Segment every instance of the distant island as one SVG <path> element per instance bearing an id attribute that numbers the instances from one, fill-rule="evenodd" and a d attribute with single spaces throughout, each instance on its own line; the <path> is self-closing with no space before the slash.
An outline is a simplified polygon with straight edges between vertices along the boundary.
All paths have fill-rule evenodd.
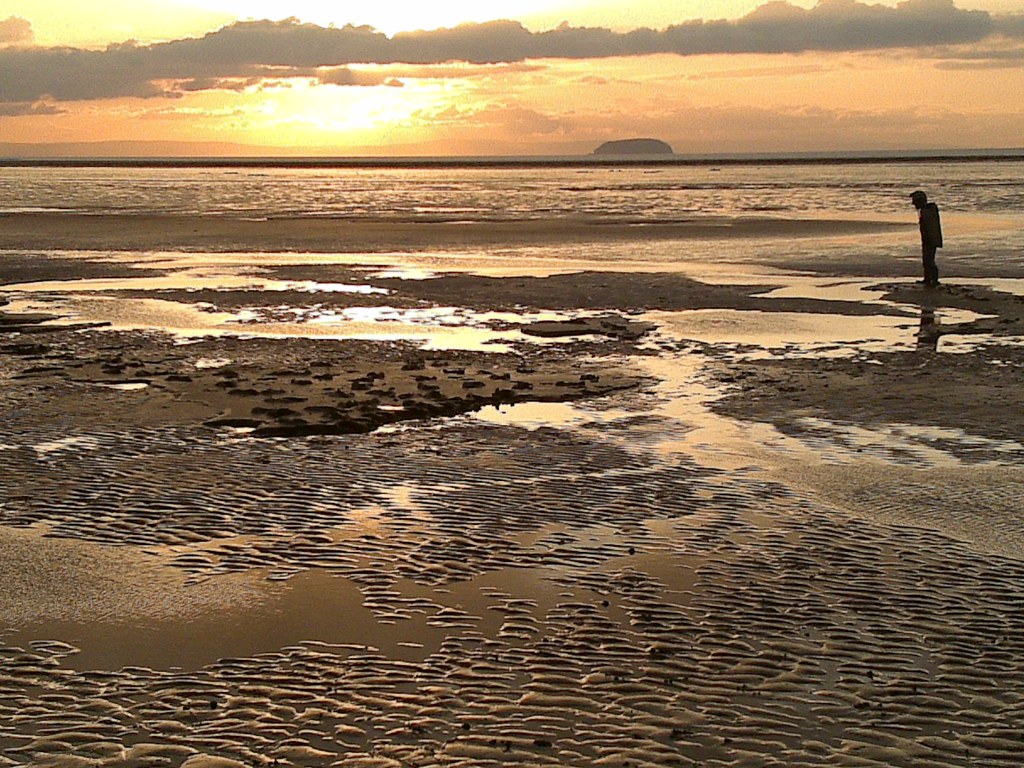
<path id="1" fill-rule="evenodd" d="M 674 151 L 670 145 L 660 140 L 648 138 L 636 138 L 630 139 L 609 141 L 602 144 L 592 153 L 595 155 L 673 155 Z"/>

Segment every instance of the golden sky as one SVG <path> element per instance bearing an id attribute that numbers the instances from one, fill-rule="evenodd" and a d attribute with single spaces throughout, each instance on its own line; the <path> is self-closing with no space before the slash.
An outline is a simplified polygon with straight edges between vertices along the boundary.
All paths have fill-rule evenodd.
<path id="1" fill-rule="evenodd" d="M 604 140 L 637 136 L 661 137 L 681 153 L 1023 147 L 1024 132 L 1024 0 L 904 0 L 877 4 L 850 0 L 759 0 L 590 2 L 583 0 L 521 0 L 345 3 L 304 0 L 109 0 L 95 5 L 65 0 L 5 0 L 0 7 L 0 154 L 197 154 L 478 155 L 587 153 Z"/>

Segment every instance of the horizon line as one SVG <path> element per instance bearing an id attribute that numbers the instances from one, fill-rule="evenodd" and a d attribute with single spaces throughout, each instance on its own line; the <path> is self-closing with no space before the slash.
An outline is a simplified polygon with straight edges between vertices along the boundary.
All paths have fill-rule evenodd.
<path id="1" fill-rule="evenodd" d="M 556 167 L 675 166 L 774 164 L 921 162 L 1012 161 L 1024 160 L 1024 147 L 929 150 L 850 150 L 827 152 L 748 152 L 598 155 L 593 153 L 565 155 L 416 155 L 410 156 L 234 155 L 184 156 L 180 155 L 96 156 L 0 156 L 0 167 L 175 167 L 302 168 L 464 167 L 468 166 L 501 167 L 547 166 Z"/>

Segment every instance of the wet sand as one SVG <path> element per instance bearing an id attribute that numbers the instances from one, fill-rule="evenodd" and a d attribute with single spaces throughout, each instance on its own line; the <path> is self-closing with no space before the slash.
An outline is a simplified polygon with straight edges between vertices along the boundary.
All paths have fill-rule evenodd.
<path id="1" fill-rule="evenodd" d="M 471 223 L 425 216 L 416 222 L 366 218 L 344 219 L 323 217 L 262 219 L 176 215 L 148 216 L 84 215 L 45 213 L 0 213 L 0 248 L 29 249 L 142 250 L 183 249 L 187 250 L 344 252 L 488 245 L 652 239 L 761 237 L 766 236 L 797 237 L 844 234 L 852 235 L 906 229 L 906 223 L 844 219 L 723 219 L 719 222 L 684 218 L 674 222 L 624 221 L 616 224 L 580 219 L 497 220 Z"/>
<path id="2" fill-rule="evenodd" d="M 778 273 L 757 281 L 615 271 L 500 279 L 468 273 L 408 281 L 354 265 L 264 264 L 260 277 L 305 282 L 311 289 L 251 287 L 141 287 L 132 277 L 156 278 L 175 268 L 148 264 L 143 272 L 101 255 L 55 254 L 0 254 L 0 375 L 0 765 L 69 766 L 723 766 L 1018 766 L 1024 743 L 1024 617 L 1018 601 L 1024 563 L 1021 295 L 992 284 L 961 282 L 930 291 L 886 273 L 836 286 Z M 317 290 L 341 282 L 368 286 L 386 293 Z M 178 306 L 191 327 L 167 328 L 168 306 Z M 125 232 L 97 221 L 95 245 Z M 192 247 L 193 239 L 162 241 L 153 246 Z M 232 234 L 217 242 L 227 251 L 242 242 Z"/>

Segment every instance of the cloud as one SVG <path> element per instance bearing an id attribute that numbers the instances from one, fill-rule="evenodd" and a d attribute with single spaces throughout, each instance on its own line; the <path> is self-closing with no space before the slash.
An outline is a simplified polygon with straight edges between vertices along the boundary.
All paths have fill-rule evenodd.
<path id="1" fill-rule="evenodd" d="M 820 73 L 827 70 L 822 64 L 800 64 L 802 65 L 750 67 L 738 69 L 722 70 L 692 74 L 687 76 L 687 80 L 693 81 L 731 79 L 764 78 L 768 77 L 775 78 L 781 77 L 785 78 L 802 75 Z"/>
<path id="2" fill-rule="evenodd" d="M 1024 14 L 1016 15 L 1005 15 L 993 17 L 994 32 L 999 35 L 1005 36 L 1011 38 L 1024 38 Z"/>
<path id="3" fill-rule="evenodd" d="M 0 117 L 14 117 L 63 114 L 66 112 L 55 105 L 46 103 L 36 102 L 12 102 L 10 103 L 0 103 Z"/>
<path id="4" fill-rule="evenodd" d="M 404 83 L 400 80 L 382 73 L 353 70 L 347 67 L 322 69 L 318 74 L 318 81 L 322 84 L 328 85 L 372 87 L 376 86 L 403 87 Z"/>
<path id="5" fill-rule="evenodd" d="M 527 73 L 545 72 L 549 67 L 543 64 L 520 62 L 505 62 L 493 64 L 471 64 L 463 62 L 447 62 L 442 64 L 400 64 L 378 65 L 379 70 L 394 78 L 431 80 L 432 79 L 451 79 L 466 80 L 471 79 L 496 80 Z"/>
<path id="6" fill-rule="evenodd" d="M 929 46 L 933 45 L 978 42 L 996 31 L 993 19 L 987 12 L 961 10 L 950 0 L 907 0 L 894 7 L 862 3 L 855 0 L 820 0 L 812 9 L 805 9 L 781 0 L 772 0 L 737 20 L 696 20 L 673 26 L 659 32 L 643 29 L 618 35 L 602 30 L 564 27 L 537 35 L 539 47 L 555 55 L 558 50 L 577 52 L 604 47 L 621 55 L 634 55 L 646 53 L 671 53 L 684 55 L 734 53 L 795 53 L 807 51 L 848 51 Z"/>
<path id="7" fill-rule="evenodd" d="M 936 68 L 946 70 L 1016 69 L 1024 67 L 1024 47 L 1017 45 L 1009 47 L 996 47 L 979 50 L 968 51 L 956 50 L 942 50 L 932 53 L 933 58 L 939 59 Z"/>
<path id="8" fill-rule="evenodd" d="M 390 41 L 388 57 L 397 63 L 425 64 L 461 61 L 476 64 L 492 64 L 518 61 L 531 58 L 538 36 L 515 21 L 502 20 L 496 21 L 461 25 L 455 28 L 401 33 L 396 34 Z"/>
<path id="9" fill-rule="evenodd" d="M 262 78 L 224 78 L 199 77 L 177 82 L 175 87 L 182 92 L 194 92 L 214 90 L 223 90 L 237 92 L 241 92 L 250 87 L 255 87 L 262 82 Z"/>
<path id="10" fill-rule="evenodd" d="M 63 48 L 8 47 L 0 49 L 0 103 L 32 102 L 45 97 L 56 101 L 169 96 L 209 88 L 235 88 L 261 78 L 309 77 L 336 85 L 396 85 L 398 80 L 374 82 L 371 74 L 347 69 L 349 65 L 449 65 L 455 62 L 476 66 L 520 63 L 532 59 L 583 59 L 654 54 L 777 53 L 811 51 L 845 51 L 975 44 L 993 36 L 1024 38 L 1024 16 L 993 17 L 987 12 L 958 9 L 951 0 L 907 0 L 891 7 L 850 0 L 820 0 L 814 8 L 804 9 L 781 0 L 772 0 L 737 20 L 690 21 L 661 30 L 639 29 L 623 33 L 601 28 L 572 27 L 566 24 L 544 32 L 531 32 L 515 21 L 497 21 L 436 30 L 399 33 L 390 38 L 368 26 L 323 27 L 294 20 L 238 22 L 204 36 L 145 46 L 129 42 L 98 50 Z M 23 19 L 2 23 L 24 37 Z"/>
<path id="11" fill-rule="evenodd" d="M 0 46 L 20 44 L 28 44 L 33 41 L 34 35 L 31 23 L 23 18 L 12 16 L 4 20 L 0 20 Z"/>
<path id="12" fill-rule="evenodd" d="M 803 9 L 778 0 L 774 0 L 753 11 L 736 24 L 731 39 L 737 50 L 748 52 L 770 52 L 815 50 L 836 51 L 921 46 L 979 40 L 992 33 L 992 20 L 987 12 L 959 10 L 951 0 L 907 0 L 892 7 L 845 0 L 822 0 L 811 9 Z M 694 31 L 702 26 L 698 22 L 674 28 L 678 34 L 696 39 Z"/>

